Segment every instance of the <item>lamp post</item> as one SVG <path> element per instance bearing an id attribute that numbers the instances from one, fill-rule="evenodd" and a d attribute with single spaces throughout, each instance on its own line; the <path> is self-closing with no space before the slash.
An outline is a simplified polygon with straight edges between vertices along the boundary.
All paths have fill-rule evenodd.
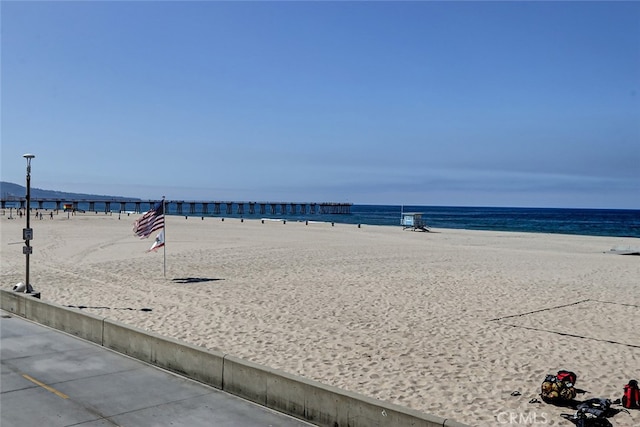
<path id="1" fill-rule="evenodd" d="M 26 177 L 26 227 L 23 231 L 23 238 L 25 242 L 25 246 L 23 248 L 23 252 L 26 257 L 26 270 L 25 293 L 31 293 L 33 289 L 30 284 L 29 275 L 29 257 L 32 252 L 32 248 L 29 241 L 33 239 L 33 232 L 30 226 L 30 184 L 31 160 L 36 156 L 32 154 L 24 154 L 23 157 L 27 160 Z"/>

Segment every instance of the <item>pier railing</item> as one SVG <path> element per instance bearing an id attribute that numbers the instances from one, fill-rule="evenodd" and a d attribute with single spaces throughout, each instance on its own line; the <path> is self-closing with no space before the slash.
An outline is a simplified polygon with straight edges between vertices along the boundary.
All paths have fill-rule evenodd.
<path id="1" fill-rule="evenodd" d="M 320 202 L 255 202 L 233 201 L 196 201 L 166 200 L 168 207 L 168 214 L 187 215 L 246 215 L 268 215 L 347 214 L 351 213 L 351 203 Z M 132 212 L 139 213 L 148 211 L 159 200 L 119 199 L 115 200 L 99 199 L 69 199 L 35 198 L 30 199 L 31 208 L 41 210 L 66 210 L 100 212 Z M 27 201 L 23 198 L 2 198 L 0 202 L 0 208 L 5 209 L 9 208 L 24 209 Z"/>

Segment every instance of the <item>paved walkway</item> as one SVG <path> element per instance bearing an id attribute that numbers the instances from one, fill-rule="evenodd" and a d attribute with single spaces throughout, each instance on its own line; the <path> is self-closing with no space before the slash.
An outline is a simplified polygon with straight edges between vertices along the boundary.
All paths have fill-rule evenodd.
<path id="1" fill-rule="evenodd" d="M 101 426 L 181 426 L 302 427 L 310 424 L 270 410 L 211 387 L 186 379 L 83 340 L 0 311 L 0 353 L 1 365 L 0 394 L 0 426 L 6 427 L 45 426 L 49 427 L 66 426 L 96 427 Z"/>

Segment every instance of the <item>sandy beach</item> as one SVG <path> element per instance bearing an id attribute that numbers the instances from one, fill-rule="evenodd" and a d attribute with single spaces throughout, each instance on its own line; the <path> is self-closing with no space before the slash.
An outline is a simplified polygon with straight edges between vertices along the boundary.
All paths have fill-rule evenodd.
<path id="1" fill-rule="evenodd" d="M 70 215 L 60 212 L 50 220 L 46 211 L 42 220 L 32 218 L 31 282 L 44 300 L 74 307 L 210 349 L 217 349 L 261 364 L 400 405 L 477 426 L 518 425 L 574 425 L 559 416 L 573 410 L 529 401 L 538 395 L 544 376 L 565 368 L 578 374 L 579 401 L 592 397 L 619 398 L 627 381 L 640 378 L 640 257 L 606 253 L 615 246 L 640 247 L 640 239 L 438 229 L 430 233 L 404 231 L 399 227 L 293 222 L 206 218 L 167 217 L 166 278 L 163 272 L 163 251 L 146 253 L 154 238 L 141 240 L 133 235 L 132 224 L 140 215 L 89 213 Z M 0 217 L 2 287 L 7 290 L 25 279 L 25 261 L 21 241 L 24 218 L 8 219 L 8 211 Z M 640 426 L 640 409 L 609 419 L 615 427 Z"/>

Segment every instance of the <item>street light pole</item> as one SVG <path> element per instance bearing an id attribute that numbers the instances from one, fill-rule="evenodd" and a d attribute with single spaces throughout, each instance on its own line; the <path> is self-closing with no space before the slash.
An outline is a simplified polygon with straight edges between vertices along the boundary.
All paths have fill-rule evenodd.
<path id="1" fill-rule="evenodd" d="M 30 283 L 29 274 L 29 258 L 33 248 L 30 245 L 30 240 L 33 239 L 33 232 L 30 226 L 30 184 L 31 160 L 36 156 L 32 154 L 24 154 L 23 157 L 27 160 L 26 179 L 26 227 L 23 231 L 23 238 L 25 241 L 25 246 L 23 247 L 23 251 L 26 257 L 26 270 L 25 293 L 31 293 L 33 289 Z"/>

